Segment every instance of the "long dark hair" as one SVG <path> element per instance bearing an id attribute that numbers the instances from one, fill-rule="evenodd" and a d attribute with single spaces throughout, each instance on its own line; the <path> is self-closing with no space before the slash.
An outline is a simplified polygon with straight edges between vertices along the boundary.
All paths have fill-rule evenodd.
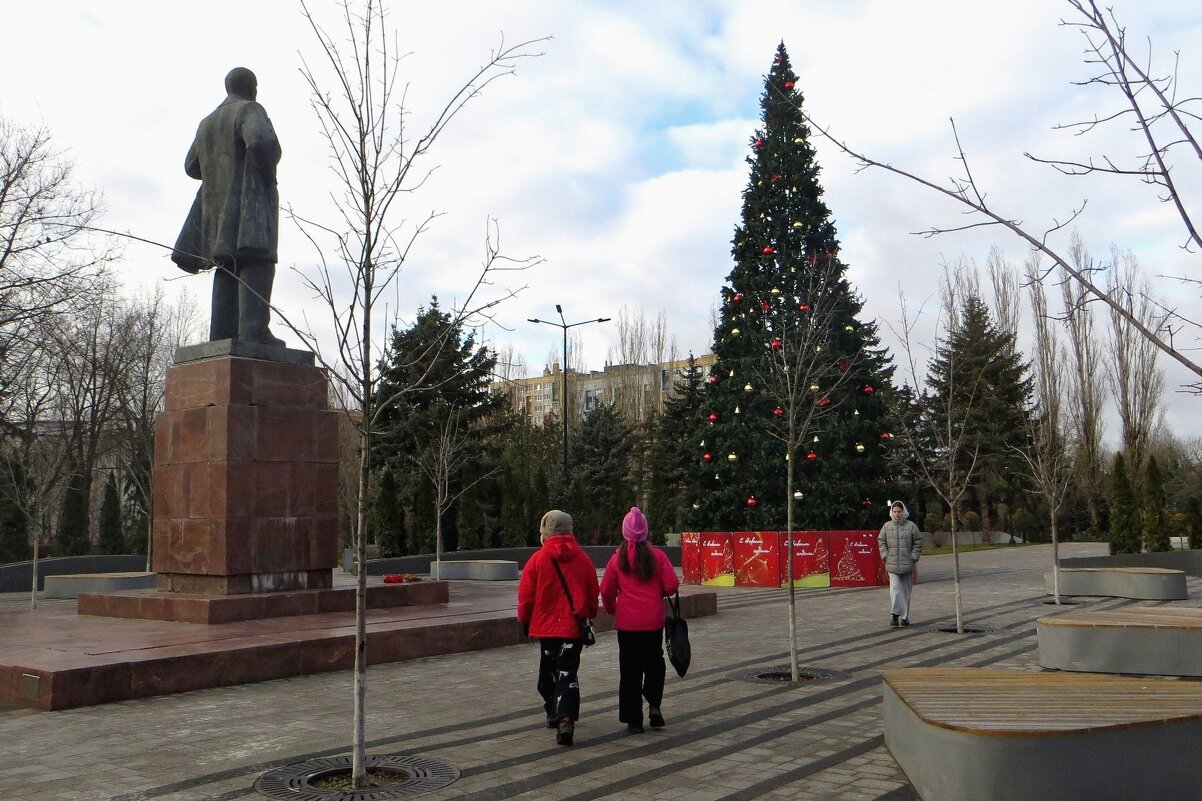
<path id="1" fill-rule="evenodd" d="M 655 575 L 655 566 L 651 546 L 646 540 L 636 543 L 633 570 L 635 577 L 642 581 L 648 581 Z M 632 573 L 631 565 L 629 564 L 628 547 L 624 542 L 619 549 L 619 568 L 623 573 Z"/>

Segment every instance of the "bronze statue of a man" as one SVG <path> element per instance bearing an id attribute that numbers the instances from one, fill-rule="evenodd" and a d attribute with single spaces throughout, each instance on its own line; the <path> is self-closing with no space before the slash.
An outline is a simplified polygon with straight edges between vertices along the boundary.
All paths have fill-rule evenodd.
<path id="1" fill-rule="evenodd" d="M 275 170 L 282 153 L 275 131 L 263 107 L 257 101 L 257 79 L 251 70 L 240 67 L 231 70 L 224 80 L 228 97 L 200 123 L 185 162 L 185 172 L 202 183 L 172 253 L 172 260 L 182 269 L 192 273 L 215 266 L 212 299 L 210 341 L 233 339 L 276 345 L 285 344 L 269 332 L 270 302 L 277 258 L 279 204 Z"/>

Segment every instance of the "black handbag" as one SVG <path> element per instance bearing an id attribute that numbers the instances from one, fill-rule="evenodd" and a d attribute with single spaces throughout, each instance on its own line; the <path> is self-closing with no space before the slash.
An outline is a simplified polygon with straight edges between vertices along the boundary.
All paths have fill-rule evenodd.
<path id="1" fill-rule="evenodd" d="M 669 661 L 680 677 L 684 677 L 690 665 L 691 659 L 691 649 L 689 638 L 687 621 L 680 616 L 679 593 L 677 592 L 673 599 L 668 600 L 673 615 L 665 617 L 664 631 L 665 643 Z"/>
<path id="2" fill-rule="evenodd" d="M 580 635 L 578 639 L 582 640 L 586 648 L 596 643 L 595 632 L 591 620 L 576 613 L 574 602 L 565 578 L 557 562 L 552 559 L 552 563 L 556 571 L 573 615 L 576 619 L 580 629 Z"/>

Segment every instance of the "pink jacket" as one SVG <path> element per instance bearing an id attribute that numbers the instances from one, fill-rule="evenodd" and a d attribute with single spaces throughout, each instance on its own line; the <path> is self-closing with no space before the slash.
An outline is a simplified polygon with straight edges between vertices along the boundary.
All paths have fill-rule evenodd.
<path id="1" fill-rule="evenodd" d="M 610 559 L 605 569 L 600 588 L 602 602 L 606 611 L 615 616 L 615 628 L 620 631 L 650 631 L 663 629 L 665 614 L 662 598 L 675 593 L 679 587 L 679 579 L 664 550 L 652 547 L 652 552 L 656 562 L 656 574 L 648 581 L 641 581 L 632 573 L 623 573 L 619 566 L 619 550 L 629 546 L 624 542 Z"/>

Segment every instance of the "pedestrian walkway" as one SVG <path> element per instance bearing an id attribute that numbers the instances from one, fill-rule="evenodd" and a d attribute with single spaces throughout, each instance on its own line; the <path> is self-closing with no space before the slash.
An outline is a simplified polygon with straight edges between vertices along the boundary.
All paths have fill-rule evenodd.
<path id="1" fill-rule="evenodd" d="M 924 558 L 909 629 L 890 629 L 886 588 L 798 590 L 797 607 L 802 666 L 832 675 L 797 687 L 747 679 L 749 673 L 787 664 L 787 593 L 782 590 L 720 588 L 717 615 L 692 621 L 693 663 L 686 680 L 669 673 L 663 708 L 668 727 L 630 736 L 617 720 L 617 647 L 614 633 L 604 633 L 585 654 L 581 670 L 583 711 L 573 748 L 555 746 L 535 690 L 537 651 L 529 644 L 374 666 L 369 671 L 367 728 L 371 754 L 405 754 L 446 762 L 461 771 L 459 780 L 423 799 L 636 799 L 718 801 L 755 798 L 908 801 L 916 796 L 882 742 L 881 672 L 894 667 L 987 666 L 1038 671 L 1035 619 L 1050 613 L 1041 576 L 1051 560 L 1051 546 L 1028 546 L 962 554 L 965 624 L 981 632 L 964 636 L 938 631 L 953 624 L 954 602 L 950 555 Z M 62 711 L 0 710 L 0 797 L 17 801 L 57 799 L 112 801 L 257 799 L 252 783 L 271 767 L 348 752 L 351 726 L 351 674 L 336 672 Z M 1199 607 L 1202 581 L 1190 578 L 1190 600 L 1169 602 L 1087 599 L 1070 608 L 1116 609 L 1134 606 Z M 1064 556 L 1105 554 L 1104 544 L 1062 545 Z M 0 605 L 28 603 L 27 597 L 9 595 Z"/>

